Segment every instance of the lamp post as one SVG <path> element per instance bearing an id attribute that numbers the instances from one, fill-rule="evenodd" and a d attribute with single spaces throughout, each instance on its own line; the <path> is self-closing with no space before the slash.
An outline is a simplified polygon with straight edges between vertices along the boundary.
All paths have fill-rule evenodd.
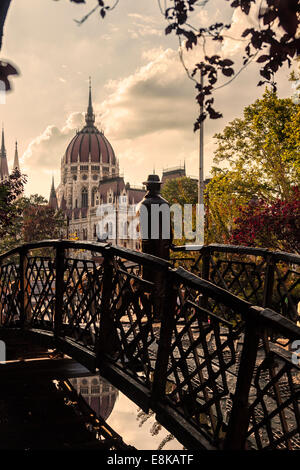
<path id="1" fill-rule="evenodd" d="M 199 136 L 199 170 L 198 191 L 198 202 L 199 206 L 204 203 L 204 184 L 203 157 L 203 146 L 204 142 L 203 123 L 203 119 L 200 123 Z M 203 78 L 202 71 L 200 71 L 201 76 L 200 79 L 201 89 L 203 89 Z M 203 100 L 200 105 L 200 116 L 202 115 L 203 111 Z"/>
<path id="2" fill-rule="evenodd" d="M 199 168 L 198 191 L 198 204 L 196 216 L 196 243 L 203 245 L 205 239 L 204 235 L 205 227 L 205 218 L 204 195 L 204 124 L 202 119 L 200 123 L 199 134 Z M 203 74 L 201 69 L 200 71 L 200 78 L 201 90 L 203 90 Z M 200 109 L 200 117 L 202 116 L 203 110 L 203 100 L 201 100 Z"/>

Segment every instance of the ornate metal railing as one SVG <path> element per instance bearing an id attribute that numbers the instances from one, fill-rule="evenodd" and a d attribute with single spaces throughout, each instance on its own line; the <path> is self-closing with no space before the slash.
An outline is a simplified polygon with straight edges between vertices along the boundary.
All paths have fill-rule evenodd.
<path id="1" fill-rule="evenodd" d="M 189 448 L 222 449 L 295 449 L 300 447 L 300 372 L 297 353 L 300 348 L 300 328 L 292 321 L 271 309 L 254 306 L 248 301 L 182 268 L 173 269 L 168 262 L 149 255 L 99 243 L 60 241 L 46 241 L 24 245 L 0 256 L 0 338 L 11 337 L 17 328 L 25 336 L 45 342 L 72 356 L 93 371 L 97 370 L 146 411 L 152 408 L 160 422 L 164 425 Z M 162 317 L 157 319 L 158 299 L 163 301 Z M 157 272 L 164 281 L 157 285 Z"/>
<path id="2" fill-rule="evenodd" d="M 272 309 L 295 322 L 300 321 L 300 310 L 298 311 L 300 299 L 300 255 L 281 252 L 273 252 L 266 249 L 232 245 L 211 244 L 197 248 L 188 245 L 175 247 L 172 256 L 172 262 L 173 266 L 181 265 L 190 271 L 248 301 L 255 305 L 272 308 Z"/>

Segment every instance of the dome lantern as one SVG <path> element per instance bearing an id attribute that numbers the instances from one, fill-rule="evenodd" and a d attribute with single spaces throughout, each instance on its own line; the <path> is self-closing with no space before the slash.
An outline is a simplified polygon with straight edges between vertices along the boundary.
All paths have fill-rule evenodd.
<path id="1" fill-rule="evenodd" d="M 85 117 L 86 123 L 87 126 L 90 127 L 94 126 L 95 118 L 95 116 L 93 110 L 92 102 L 91 87 L 91 77 L 89 77 L 89 98 L 87 112 Z"/>

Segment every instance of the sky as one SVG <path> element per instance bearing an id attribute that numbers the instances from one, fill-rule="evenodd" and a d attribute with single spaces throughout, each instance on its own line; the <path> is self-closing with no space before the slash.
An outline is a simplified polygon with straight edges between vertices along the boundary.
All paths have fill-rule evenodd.
<path id="1" fill-rule="evenodd" d="M 88 80 L 91 75 L 93 101 L 96 123 L 112 144 L 126 182 L 139 186 L 153 170 L 161 176 L 162 170 L 185 163 L 188 175 L 197 177 L 199 170 L 199 135 L 192 130 L 199 110 L 195 100 L 196 93 L 193 82 L 189 79 L 179 59 L 177 36 L 163 34 L 167 24 L 160 11 L 157 0 L 120 0 L 119 4 L 103 21 L 97 11 L 79 26 L 74 20 L 79 20 L 97 4 L 96 0 L 87 0 L 86 5 L 77 5 L 69 0 L 12 0 L 5 26 L 1 59 L 14 63 L 21 75 L 12 78 L 13 90 L 6 94 L 5 104 L 0 104 L 0 118 L 4 126 L 7 155 L 10 169 L 13 162 L 15 143 L 17 139 L 22 170 L 29 178 L 24 192 L 28 195 L 37 193 L 49 198 L 52 174 L 57 187 L 60 181 L 60 162 L 70 140 L 83 124 L 88 101 Z M 256 86 L 258 81 L 257 64 L 252 63 L 230 84 L 215 93 L 215 109 L 223 113 L 223 118 L 216 120 L 206 120 L 204 124 L 204 176 L 209 177 L 215 146 L 214 134 L 221 131 L 232 119 L 242 116 L 243 108 L 262 96 L 264 89 Z M 215 52 L 238 62 L 244 42 L 232 40 L 255 21 L 255 11 L 248 17 L 231 9 L 226 1 L 210 0 L 206 6 L 196 12 L 192 20 L 194 25 L 209 24 L 219 20 L 232 21 L 232 26 L 223 45 L 208 45 L 208 53 Z M 279 98 L 292 95 L 288 69 L 282 69 L 277 77 Z M 187 66 L 201 60 L 203 49 L 197 48 L 184 56 Z"/>

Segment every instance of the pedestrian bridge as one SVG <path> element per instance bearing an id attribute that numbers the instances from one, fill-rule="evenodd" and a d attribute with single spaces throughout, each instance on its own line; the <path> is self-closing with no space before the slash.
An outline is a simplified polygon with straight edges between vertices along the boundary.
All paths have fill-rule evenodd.
<path id="1" fill-rule="evenodd" d="M 189 449 L 300 449 L 300 370 L 299 366 L 300 336 L 298 309 L 300 286 L 299 274 L 300 256 L 245 247 L 210 245 L 189 252 L 186 247 L 177 247 L 170 262 L 139 252 L 99 243 L 47 240 L 18 247 L 0 256 L 0 337 L 12 351 L 17 338 L 21 337 L 33 344 L 44 344 L 71 357 L 91 371 L 99 373 L 146 411 L 152 409 L 156 414 L 157 420 Z"/>

